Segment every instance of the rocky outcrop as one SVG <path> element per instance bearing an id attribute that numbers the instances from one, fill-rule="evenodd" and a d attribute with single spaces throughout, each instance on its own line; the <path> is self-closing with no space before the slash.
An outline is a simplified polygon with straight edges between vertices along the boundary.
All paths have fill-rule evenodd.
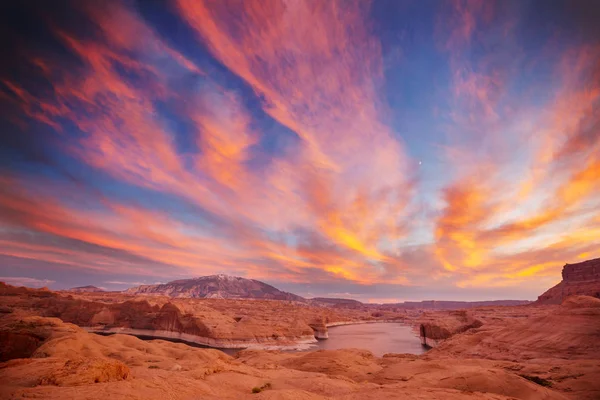
<path id="1" fill-rule="evenodd" d="M 600 360 L 600 304 L 600 300 L 587 296 L 573 296 L 566 299 L 562 305 L 549 305 L 533 306 L 508 310 L 483 310 L 491 316 L 485 320 L 485 325 L 480 329 L 474 330 L 461 335 L 455 335 L 442 343 L 433 351 L 433 355 L 448 354 L 469 358 L 484 358 L 498 360 L 514 360 L 519 361 L 551 358 L 558 360 Z M 475 318 L 480 319 L 485 318 L 475 310 Z M 600 368 L 600 361 L 596 361 L 591 367 Z"/>
<path id="2" fill-rule="evenodd" d="M 281 291 L 274 287 L 265 283 L 255 280 L 225 275 L 221 274 L 190 279 L 178 280 L 164 284 L 150 285 L 144 285 L 132 288 L 126 290 L 125 293 L 136 295 L 162 295 L 179 298 L 221 298 L 225 299 L 234 298 L 246 298 L 279 300 L 296 301 L 305 302 L 304 298 L 291 293 Z"/>
<path id="3" fill-rule="evenodd" d="M 131 375 L 129 368 L 120 361 L 97 357 L 93 358 L 76 358 L 67 360 L 63 366 L 55 369 L 40 379 L 39 384 L 44 385 L 67 386 L 78 386 L 98 383 L 115 382 L 129 379 Z"/>
<path id="4" fill-rule="evenodd" d="M 538 297 L 537 304 L 561 304 L 567 297 L 575 295 L 582 295 L 600 298 L 600 258 L 574 264 L 567 264 L 563 267 L 562 274 L 562 281 Z"/>
<path id="5" fill-rule="evenodd" d="M 435 347 L 443 340 L 448 339 L 454 335 L 475 328 L 481 327 L 483 323 L 462 309 L 461 311 L 454 311 L 446 313 L 430 314 L 425 314 L 422 318 L 419 327 L 419 334 L 421 339 L 421 343 L 425 346 L 431 347 Z"/>
<path id="6" fill-rule="evenodd" d="M 587 296 L 571 296 L 562 302 L 561 306 L 565 308 L 578 309 L 582 308 L 595 309 L 600 309 L 600 299 L 595 297 Z"/>
<path id="7" fill-rule="evenodd" d="M 319 318 L 321 319 L 316 319 L 310 322 L 309 325 L 313 330 L 315 339 L 324 340 L 329 338 L 328 332 L 328 328 L 326 322 L 324 318 Z"/>

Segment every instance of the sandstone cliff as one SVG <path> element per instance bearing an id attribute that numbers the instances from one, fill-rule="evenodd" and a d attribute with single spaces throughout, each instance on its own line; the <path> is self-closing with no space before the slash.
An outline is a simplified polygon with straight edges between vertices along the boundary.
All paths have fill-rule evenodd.
<path id="1" fill-rule="evenodd" d="M 171 297 L 186 298 L 245 298 L 278 300 L 299 301 L 304 302 L 306 299 L 291 293 L 281 291 L 274 287 L 265 283 L 255 280 L 225 275 L 222 274 L 181 280 L 172 281 L 165 284 L 149 285 L 144 285 L 128 289 L 125 292 L 129 294 L 140 295 L 163 295 Z"/>
<path id="2" fill-rule="evenodd" d="M 563 267 L 562 274 L 562 281 L 538 297 L 537 303 L 542 304 L 561 304 L 568 296 L 577 295 L 583 295 L 600 298 L 600 258 L 574 264 L 567 264 Z"/>

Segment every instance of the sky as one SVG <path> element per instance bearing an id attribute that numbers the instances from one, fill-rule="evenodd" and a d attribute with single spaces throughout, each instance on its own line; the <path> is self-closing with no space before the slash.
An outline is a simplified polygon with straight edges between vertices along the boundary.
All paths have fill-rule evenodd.
<path id="1" fill-rule="evenodd" d="M 349 297 L 364 301 L 533 299 L 560 280 L 561 266 L 600 256 L 600 24 L 600 5 L 594 1 L 509 1 L 307 0 L 39 1 L 1 2 L 0 131 L 0 280 L 13 284 L 60 289 L 90 284 L 118 291 L 133 286 L 222 273 L 260 280 L 303 296 Z"/>

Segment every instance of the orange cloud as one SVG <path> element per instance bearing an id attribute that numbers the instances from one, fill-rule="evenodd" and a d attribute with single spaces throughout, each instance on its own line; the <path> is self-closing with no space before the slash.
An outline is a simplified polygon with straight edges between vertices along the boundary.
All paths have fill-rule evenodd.
<path id="1" fill-rule="evenodd" d="M 554 101 L 538 112 L 539 128 L 534 134 L 517 138 L 519 145 L 526 149 L 531 161 L 530 175 L 525 174 L 525 180 L 518 177 L 512 182 L 503 177 L 507 166 L 504 158 L 492 159 L 487 173 L 465 170 L 462 177 L 445 189 L 445 206 L 436 222 L 436 254 L 446 269 L 464 276 L 460 286 L 506 286 L 532 278 L 555 273 L 560 264 L 555 258 L 543 258 L 534 263 L 526 256 L 531 249 L 523 248 L 523 243 L 533 240 L 544 232 L 555 232 L 561 234 L 561 225 L 570 224 L 572 231 L 589 239 L 596 228 L 577 230 L 576 226 L 583 226 L 594 218 L 590 211 L 599 207 L 600 185 L 600 146 L 589 138 L 597 137 L 598 114 L 593 112 L 593 105 L 599 99 L 599 79 L 585 79 L 596 73 L 600 52 L 592 56 L 589 47 L 583 47 L 577 57 L 571 53 L 565 54 L 565 59 L 575 60 L 576 67 L 564 77 L 563 84 Z M 499 137 L 489 138 L 493 144 L 503 140 L 516 140 L 503 130 L 497 130 Z M 559 247 L 563 252 L 578 256 L 566 249 L 566 240 L 551 245 L 539 244 L 549 249 Z M 501 263 L 506 257 L 498 252 L 514 254 L 509 263 Z M 568 242 L 578 249 L 582 243 Z M 584 139 L 587 146 L 575 145 Z M 595 251 L 587 252 L 591 256 L 599 254 Z M 553 251 L 547 254 L 556 257 L 557 253 Z"/>
<path id="2" fill-rule="evenodd" d="M 231 11 L 226 5 L 182 0 L 177 3 L 180 12 L 220 61 L 249 84 L 264 99 L 264 110 L 277 121 L 291 129 L 303 140 L 300 154 L 270 173 L 270 180 L 286 186 L 277 187 L 293 198 L 298 191 L 307 193 L 306 205 L 321 233 L 338 245 L 373 260 L 383 260 L 387 257 L 376 247 L 383 236 L 397 237 L 402 230 L 399 221 L 410 194 L 406 158 L 401 145 L 384 124 L 377 90 L 382 78 L 382 61 L 380 45 L 369 33 L 363 19 L 365 4 L 360 2 L 292 3 L 271 2 L 267 5 L 244 1 L 236 11 L 236 18 L 229 18 Z M 286 174 L 292 170 L 297 177 L 293 181 L 280 176 L 281 171 Z"/>
<path id="3" fill-rule="evenodd" d="M 600 168 L 597 103 L 600 95 L 598 47 L 589 46 L 567 51 L 557 68 L 557 95 L 543 106 L 519 99 L 512 81 L 521 51 L 499 3 L 483 1 L 445 2 L 437 39 L 448 62 L 451 88 L 445 117 L 444 164 L 435 178 L 443 190 L 423 195 L 414 167 L 399 136 L 390 126 L 391 113 L 386 102 L 386 55 L 371 28 L 367 1 L 242 1 L 233 8 L 228 2 L 178 0 L 174 7 L 195 34 L 198 48 L 208 48 L 213 58 L 201 66 L 163 40 L 134 9 L 119 3 L 76 5 L 92 29 L 85 37 L 63 26 L 50 25 L 53 34 L 76 61 L 66 66 L 43 54 L 27 54 L 28 63 L 48 81 L 43 91 L 7 78 L 1 81 L 0 99 L 18 123 L 36 121 L 58 131 L 52 150 L 70 160 L 74 157 L 90 171 L 162 204 L 154 207 L 107 195 L 87 182 L 58 183 L 58 178 L 15 174 L 1 179 L 0 210 L 6 230 L 0 238 L 0 253 L 104 271 L 114 269 L 143 272 L 145 264 L 157 276 L 222 272 L 299 282 L 350 281 L 357 283 L 422 284 L 434 277 L 437 285 L 482 286 L 509 286 L 552 275 L 566 257 L 597 256 L 598 250 L 589 245 L 597 235 Z M 273 142 L 273 131 L 262 131 L 258 118 L 265 118 L 295 144 L 270 153 L 262 148 Z M 186 128 L 174 127 L 160 107 L 167 107 Z M 257 102 L 262 112 L 246 106 L 248 100 Z M 182 129 L 191 136 L 181 144 Z M 36 233 L 27 240 L 20 231 Z M 204 67 L 216 61 L 218 68 Z"/>

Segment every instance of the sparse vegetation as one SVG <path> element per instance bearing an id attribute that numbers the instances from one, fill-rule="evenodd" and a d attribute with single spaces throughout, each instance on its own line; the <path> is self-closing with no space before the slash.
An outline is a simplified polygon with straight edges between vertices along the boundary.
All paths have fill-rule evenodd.
<path id="1" fill-rule="evenodd" d="M 522 374 L 520 376 L 539 385 L 546 387 L 552 387 L 552 382 L 548 380 L 541 378 L 537 376 L 533 376 Z"/>
<path id="2" fill-rule="evenodd" d="M 150 369 L 159 369 L 159 366 L 155 365 L 151 365 L 147 367 Z"/>
<path id="3" fill-rule="evenodd" d="M 258 386 L 253 388 L 252 389 L 252 393 L 259 393 L 263 391 L 264 390 L 272 388 L 270 383 L 265 383 L 265 384 L 259 387 Z"/>

